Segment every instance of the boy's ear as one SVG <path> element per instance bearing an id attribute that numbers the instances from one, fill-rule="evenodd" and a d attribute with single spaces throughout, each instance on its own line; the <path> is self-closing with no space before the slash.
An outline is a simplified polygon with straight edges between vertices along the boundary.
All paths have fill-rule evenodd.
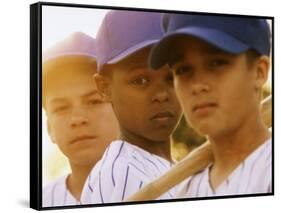
<path id="1" fill-rule="evenodd" d="M 268 78 L 268 74 L 270 65 L 270 61 L 268 56 L 262 56 L 258 59 L 256 69 L 256 79 L 255 88 L 257 89 L 261 89 L 266 82 Z"/>
<path id="2" fill-rule="evenodd" d="M 56 138 L 54 132 L 52 130 L 49 120 L 47 120 L 47 130 L 52 142 L 55 144 L 56 144 Z"/>
<path id="3" fill-rule="evenodd" d="M 99 75 L 101 74 L 97 73 L 93 75 L 95 81 L 99 92 L 103 99 L 103 101 L 111 101 L 111 95 L 110 80 L 107 76 Z"/>

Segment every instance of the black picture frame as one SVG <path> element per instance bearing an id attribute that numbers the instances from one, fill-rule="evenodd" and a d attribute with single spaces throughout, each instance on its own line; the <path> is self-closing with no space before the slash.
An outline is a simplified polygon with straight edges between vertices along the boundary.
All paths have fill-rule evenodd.
<path id="1" fill-rule="evenodd" d="M 75 4 L 39 2 L 34 4 L 30 5 L 30 207 L 39 210 L 60 209 L 75 208 L 94 207 L 107 206 L 141 204 L 149 203 L 172 202 L 196 200 L 204 200 L 246 197 L 263 196 L 271 196 L 275 194 L 274 187 L 275 180 L 274 179 L 274 101 L 274 25 L 274 17 L 254 15 L 250 16 L 248 15 L 209 13 L 182 11 L 163 10 L 144 8 L 114 7 L 98 5 Z M 241 195 L 221 196 L 201 198 L 191 198 L 167 200 L 161 200 L 134 202 L 110 203 L 102 204 L 80 205 L 68 206 L 42 207 L 42 113 L 42 52 L 42 6 L 69 7 L 98 9 L 119 10 L 145 11 L 152 12 L 177 13 L 200 14 L 210 14 L 220 16 L 233 16 L 242 17 L 263 18 L 271 20 L 272 26 L 272 56 L 271 54 L 272 63 L 271 67 L 272 71 L 271 79 L 272 85 L 272 149 L 272 192 L 270 193 L 251 194 Z"/>

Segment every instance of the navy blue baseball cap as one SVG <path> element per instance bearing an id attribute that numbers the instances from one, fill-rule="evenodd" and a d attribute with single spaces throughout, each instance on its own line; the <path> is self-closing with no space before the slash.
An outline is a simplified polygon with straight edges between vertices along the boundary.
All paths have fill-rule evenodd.
<path id="1" fill-rule="evenodd" d="M 224 51 L 235 54 L 239 54 L 249 49 L 253 49 L 262 55 L 270 55 L 270 30 L 269 25 L 265 19 L 246 17 L 223 16 L 209 15 L 175 14 L 165 14 L 162 18 L 162 27 L 165 32 L 165 35 L 153 49 L 151 53 L 149 61 L 151 68 L 158 69 L 169 62 L 170 56 L 171 58 L 174 51 L 173 43 L 178 36 L 192 36 L 200 39 Z"/>
<path id="2" fill-rule="evenodd" d="M 154 44 L 160 40 L 163 35 L 163 31 L 161 27 L 161 20 L 162 14 L 153 12 L 129 11 L 116 10 L 114 11 L 109 11 L 103 20 L 96 37 L 97 60 L 98 64 L 98 71 L 101 71 L 104 64 L 114 64 L 124 59 L 130 55 L 144 48 Z"/>

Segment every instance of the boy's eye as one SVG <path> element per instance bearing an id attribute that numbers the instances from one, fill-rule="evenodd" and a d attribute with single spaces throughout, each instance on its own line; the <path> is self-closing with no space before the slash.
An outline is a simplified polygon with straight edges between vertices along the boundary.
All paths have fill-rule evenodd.
<path id="1" fill-rule="evenodd" d="M 212 67 L 220 67 L 228 64 L 229 63 L 228 60 L 224 59 L 214 59 L 210 61 L 209 65 Z"/>
<path id="2" fill-rule="evenodd" d="M 54 113 L 58 113 L 66 111 L 68 108 L 68 106 L 64 105 L 66 106 L 63 106 L 55 107 L 53 110 Z"/>
<path id="3" fill-rule="evenodd" d="M 166 79 L 168 83 L 173 84 L 174 79 L 172 73 L 168 75 Z"/>
<path id="4" fill-rule="evenodd" d="M 146 77 L 142 76 L 143 77 L 139 77 L 131 81 L 132 84 L 139 85 L 144 85 L 148 83 L 149 81 L 150 80 Z"/>
<path id="5" fill-rule="evenodd" d="M 99 99 L 92 99 L 88 101 L 87 104 L 90 105 L 94 105 L 103 103 L 103 101 Z"/>

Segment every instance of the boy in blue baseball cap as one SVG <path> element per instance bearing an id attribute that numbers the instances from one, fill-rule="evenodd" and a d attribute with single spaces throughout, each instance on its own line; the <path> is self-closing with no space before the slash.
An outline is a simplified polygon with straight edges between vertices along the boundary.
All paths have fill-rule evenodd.
<path id="1" fill-rule="evenodd" d="M 182 113 L 174 91 L 172 74 L 167 67 L 162 67 L 160 72 L 150 72 L 148 64 L 148 58 L 151 47 L 162 37 L 163 33 L 160 25 L 161 13 L 126 11 L 110 11 L 105 17 L 98 32 L 96 39 L 97 49 L 98 73 L 95 78 L 99 89 L 105 100 L 111 102 L 120 127 L 121 134 L 118 140 L 112 142 L 101 159 L 99 166 L 92 170 L 84 187 L 81 200 L 83 204 L 92 203 L 102 203 L 121 202 L 148 183 L 160 176 L 171 167 L 170 136 L 177 124 Z M 160 199 L 170 199 L 174 197 L 174 189 L 163 195 Z"/>
<path id="2" fill-rule="evenodd" d="M 170 65 L 174 78 L 175 89 L 185 116 L 192 127 L 200 133 L 206 136 L 211 143 L 215 161 L 203 171 L 189 178 L 183 183 L 178 196 L 183 197 L 199 197 L 229 195 L 261 193 L 272 193 L 272 150 L 271 134 L 261 119 L 260 105 L 262 88 L 267 79 L 270 65 L 270 29 L 266 20 L 258 18 L 208 15 L 166 14 L 162 20 L 165 35 L 152 51 L 150 59 L 151 68 L 158 69 L 166 64 Z"/>

